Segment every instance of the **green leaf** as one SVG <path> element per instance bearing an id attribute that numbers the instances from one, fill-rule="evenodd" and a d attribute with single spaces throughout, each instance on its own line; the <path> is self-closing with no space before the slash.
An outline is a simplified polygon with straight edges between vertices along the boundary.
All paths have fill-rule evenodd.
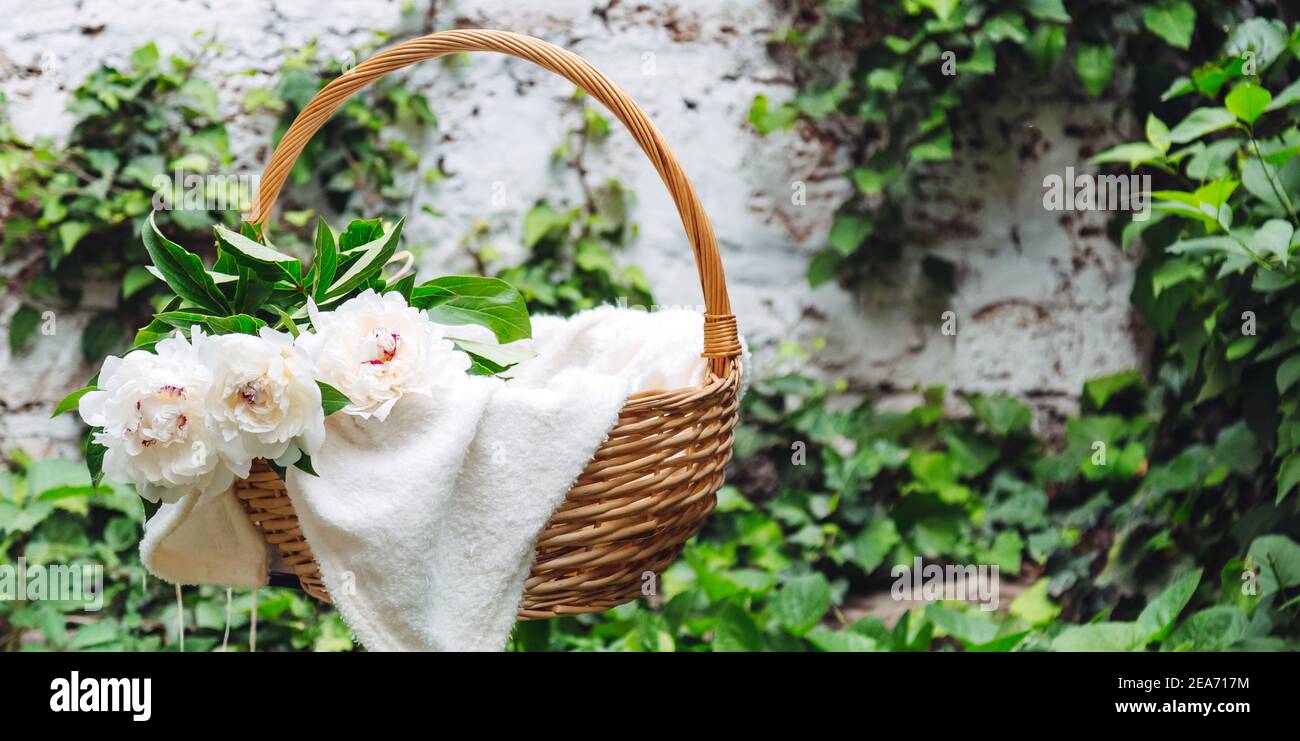
<path id="1" fill-rule="evenodd" d="M 835 630 L 823 625 L 818 625 L 804 636 L 807 640 L 820 650 L 827 652 L 873 652 L 879 650 L 877 641 L 871 637 L 852 630 Z"/>
<path id="2" fill-rule="evenodd" d="M 1040 24 L 1034 31 L 1024 49 L 1031 62 L 1031 71 L 1038 76 L 1045 76 L 1054 68 L 1065 48 L 1067 43 L 1066 28 L 1056 25 Z"/>
<path id="3" fill-rule="evenodd" d="M 337 243 L 337 248 L 340 253 L 358 252 L 363 247 L 381 238 L 384 233 L 382 221 L 377 218 L 372 219 L 358 220 L 351 221 L 346 230 L 340 234 Z"/>
<path id="4" fill-rule="evenodd" d="M 215 313 L 228 314 L 231 307 L 198 257 L 166 239 L 157 228 L 153 215 L 151 213 L 143 230 L 144 245 L 154 265 L 162 278 L 177 295 L 195 305 Z"/>
<path id="5" fill-rule="evenodd" d="M 1277 494 L 1274 504 L 1280 504 L 1297 484 L 1300 483 L 1300 452 L 1289 455 L 1282 463 L 1277 478 Z"/>
<path id="6" fill-rule="evenodd" d="M 1076 71 L 1085 89 L 1093 96 L 1099 96 L 1105 89 L 1110 80 L 1114 64 L 1115 50 L 1109 46 L 1083 44 L 1076 50 Z"/>
<path id="7" fill-rule="evenodd" d="M 274 294 L 275 284 L 258 276 L 255 271 L 245 266 L 239 266 L 239 276 L 233 301 L 235 312 L 248 314 L 264 309 L 269 298 Z"/>
<path id="8" fill-rule="evenodd" d="M 221 285 L 227 283 L 238 281 L 238 276 L 234 274 L 224 273 L 219 271 L 207 270 L 206 272 L 216 285 Z M 144 266 L 146 271 L 155 278 L 165 282 L 162 272 L 152 265 Z"/>
<path id="9" fill-rule="evenodd" d="M 1257 344 L 1259 339 L 1257 336 L 1243 336 L 1232 341 L 1225 350 L 1225 359 L 1231 362 L 1239 359 L 1249 354 Z"/>
<path id="10" fill-rule="evenodd" d="M 965 400 L 980 420 L 996 435 L 1005 436 L 1013 432 L 1028 430 L 1032 419 L 1032 410 L 1025 404 L 1014 398 L 977 395 L 965 396 Z"/>
<path id="11" fill-rule="evenodd" d="M 835 249 L 826 249 L 817 253 L 810 262 L 805 276 L 809 286 L 815 288 L 837 277 L 844 256 Z"/>
<path id="12" fill-rule="evenodd" d="M 918 162 L 936 162 L 947 161 L 952 158 L 952 135 L 951 130 L 945 128 L 940 134 L 926 141 L 914 145 L 907 150 L 912 159 Z"/>
<path id="13" fill-rule="evenodd" d="M 1185 281 L 1200 281 L 1204 279 L 1204 268 L 1199 263 L 1179 258 L 1171 258 L 1161 263 L 1152 274 L 1151 284 L 1154 296 L 1158 297 L 1166 290 Z"/>
<path id="14" fill-rule="evenodd" d="M 815 84 L 810 88 L 802 90 L 797 94 L 793 104 L 799 113 L 810 118 L 819 119 L 830 115 L 837 111 L 842 100 L 852 89 L 852 82 L 848 80 L 842 80 L 834 85 L 822 84 Z"/>
<path id="15" fill-rule="evenodd" d="M 1262 74 L 1282 53 L 1287 47 L 1290 34 L 1283 21 L 1256 16 L 1238 23 L 1232 28 L 1225 46 L 1225 54 L 1240 60 L 1247 50 L 1254 52 L 1258 72 Z"/>
<path id="16" fill-rule="evenodd" d="M 260 276 L 272 280 L 291 278 L 293 268 L 290 263 L 297 266 L 297 274 L 301 276 L 301 267 L 299 261 L 292 257 L 217 224 L 214 228 L 218 243 L 225 252 L 231 255 L 238 264 L 251 269 Z"/>
<path id="17" fill-rule="evenodd" d="M 947 21 L 953 13 L 959 6 L 959 0 L 915 0 L 915 5 L 919 7 L 931 10 L 940 21 Z"/>
<path id="18" fill-rule="evenodd" d="M 1183 144 L 1199 138 L 1209 133 L 1229 127 L 1236 123 L 1237 118 L 1232 112 L 1225 108 L 1219 108 L 1201 107 L 1194 110 L 1170 131 L 1169 140 L 1174 143 Z"/>
<path id="19" fill-rule="evenodd" d="M 91 478 L 92 488 L 97 488 L 103 477 L 103 460 L 107 450 L 104 446 L 94 441 L 95 434 L 103 432 L 103 428 L 91 428 L 83 451 L 88 472 Z"/>
<path id="20" fill-rule="evenodd" d="M 94 648 L 100 649 L 117 645 L 116 642 L 120 640 L 118 624 L 113 619 L 101 619 L 95 622 L 84 625 L 76 630 L 68 642 L 67 648 L 72 651 L 84 651 Z"/>
<path id="21" fill-rule="evenodd" d="M 986 563 L 997 566 L 1004 574 L 1018 575 L 1021 569 L 1021 558 L 1025 544 L 1021 536 L 1015 529 L 999 532 L 988 549 L 980 548 L 978 552 L 980 561 Z"/>
<path id="22" fill-rule="evenodd" d="M 145 266 L 136 265 L 129 268 L 123 278 L 121 297 L 127 299 L 155 282 L 156 278 Z"/>
<path id="23" fill-rule="evenodd" d="M 1288 85 L 1275 96 L 1265 110 L 1269 112 L 1288 107 L 1300 101 L 1300 80 L 1297 80 Z"/>
<path id="24" fill-rule="evenodd" d="M 1158 150 L 1162 155 L 1167 153 L 1171 143 L 1169 139 L 1169 130 L 1166 124 L 1159 118 L 1153 114 L 1149 114 L 1145 124 L 1145 134 L 1150 144 Z"/>
<path id="25" fill-rule="evenodd" d="M 1162 94 L 1160 100 L 1163 102 L 1193 92 L 1196 88 L 1194 82 L 1187 77 L 1183 76 L 1175 79 Z"/>
<path id="26" fill-rule="evenodd" d="M 525 214 L 523 239 L 525 247 L 531 249 L 540 241 L 556 229 L 569 223 L 568 217 L 547 204 L 543 203 L 533 207 Z"/>
<path id="27" fill-rule="evenodd" d="M 1207 143 L 1197 142 L 1181 152 L 1192 152 L 1186 166 L 1186 171 L 1188 176 L 1197 180 L 1207 180 L 1227 176 L 1227 164 L 1235 155 L 1243 140 L 1236 138 L 1224 138 Z"/>
<path id="28" fill-rule="evenodd" d="M 1283 394 L 1293 386 L 1300 377 L 1300 353 L 1292 356 L 1282 363 L 1279 367 L 1276 374 L 1276 382 L 1279 394 Z"/>
<path id="29" fill-rule="evenodd" d="M 1290 247 L 1294 231 L 1290 222 L 1282 219 L 1272 219 L 1267 221 L 1248 237 L 1247 242 L 1253 251 L 1260 255 L 1275 257 L 1284 267 L 1289 262 Z"/>
<path id="30" fill-rule="evenodd" d="M 1060 23 L 1069 23 L 1071 18 L 1063 4 L 1062 0 L 1026 0 L 1024 7 L 1031 16 L 1040 20 L 1050 21 Z"/>
<path id="31" fill-rule="evenodd" d="M 481 357 L 504 369 L 537 356 L 536 352 L 527 349 L 455 338 L 451 338 L 456 346 L 464 351 Z"/>
<path id="32" fill-rule="evenodd" d="M 39 325 L 41 316 L 39 312 L 30 306 L 22 304 L 10 319 L 9 334 L 9 346 L 11 354 L 17 355 L 25 349 L 30 339 L 34 336 Z"/>
<path id="33" fill-rule="evenodd" d="M 1138 624 L 1131 622 L 1108 622 L 1068 626 L 1051 642 L 1054 651 L 1083 652 L 1103 652 L 1130 651 L 1141 648 L 1145 645 L 1146 632 Z"/>
<path id="34" fill-rule="evenodd" d="M 312 295 L 318 300 L 323 299 L 328 288 L 334 280 L 338 264 L 338 253 L 333 233 L 323 218 L 318 220 L 315 242 L 315 256 L 312 264 L 315 269 Z"/>
<path id="35" fill-rule="evenodd" d="M 864 167 L 854 167 L 849 174 L 859 191 L 865 195 L 878 195 L 890 181 L 896 177 L 898 173 L 897 168 L 890 168 L 882 171 Z"/>
<path id="36" fill-rule="evenodd" d="M 1180 650 L 1184 649 L 1199 652 L 1220 652 L 1228 650 L 1238 641 L 1246 637 L 1249 627 L 1249 619 L 1241 609 L 1228 605 L 1217 605 L 1194 613 L 1179 624 L 1163 644 L 1165 649 Z"/>
<path id="37" fill-rule="evenodd" d="M 78 409 L 81 397 L 98 389 L 93 385 L 88 385 L 69 394 L 62 399 L 56 406 L 50 417 L 56 417 L 67 412 Z"/>
<path id="38" fill-rule="evenodd" d="M 326 292 L 325 301 L 332 301 L 346 297 L 355 289 L 366 284 L 372 277 L 377 276 L 390 257 L 394 254 L 404 223 L 404 219 L 399 219 L 390 231 L 363 245 L 346 250 L 343 255 L 356 254 L 341 277 L 337 278 Z"/>
<path id="39" fill-rule="evenodd" d="M 310 475 L 314 476 L 318 476 L 317 472 L 314 469 L 311 458 L 305 453 L 301 453 L 298 459 L 292 464 L 297 468 Z"/>
<path id="40" fill-rule="evenodd" d="M 1300 545 L 1285 535 L 1271 534 L 1258 537 L 1252 543 L 1248 552 L 1248 559 L 1260 568 L 1259 577 L 1260 597 L 1266 597 L 1271 594 L 1300 585 Z"/>
<path id="41" fill-rule="evenodd" d="M 1242 475 L 1251 475 L 1259 465 L 1262 452 L 1257 438 L 1245 420 L 1239 420 L 1235 423 L 1222 429 L 1219 433 L 1214 446 L 1214 458 L 1216 462 L 1226 465 L 1230 470 Z"/>
<path id="42" fill-rule="evenodd" d="M 1187 0 L 1178 0 L 1144 8 L 1143 13 L 1143 21 L 1146 28 L 1174 47 L 1185 50 L 1189 48 L 1196 20 L 1196 10 Z"/>
<path id="43" fill-rule="evenodd" d="M 878 68 L 870 71 L 867 76 L 866 81 L 868 89 L 890 94 L 897 92 L 898 86 L 901 79 L 901 74 L 896 70 L 884 68 Z"/>
<path id="44" fill-rule="evenodd" d="M 729 601 L 721 609 L 713 632 L 712 647 L 715 652 L 757 652 L 763 649 L 762 636 L 757 625 L 749 614 L 739 604 Z"/>
<path id="45" fill-rule="evenodd" d="M 132 51 L 131 56 L 132 69 L 139 73 L 148 73 L 153 71 L 156 67 L 160 57 L 158 48 L 154 42 L 150 42 Z"/>
<path id="46" fill-rule="evenodd" d="M 1103 151 L 1092 157 L 1086 162 L 1090 164 L 1123 163 L 1134 169 L 1143 164 L 1159 162 L 1163 159 L 1162 152 L 1153 145 L 1143 142 L 1121 144 Z"/>
<path id="47" fill-rule="evenodd" d="M 1225 107 L 1239 119 L 1249 125 L 1253 124 L 1267 109 L 1272 100 L 1272 96 L 1267 89 L 1251 81 L 1247 81 L 1235 86 L 1225 99 Z"/>
<path id="48" fill-rule="evenodd" d="M 531 337 L 531 324 L 523 297 L 513 286 L 499 279 L 473 276 L 449 276 L 428 281 L 412 290 L 411 304 L 428 310 L 430 319 L 439 323 L 453 325 L 475 324 L 487 327 L 493 332 L 499 342 L 503 344 Z"/>
<path id="49" fill-rule="evenodd" d="M 1262 201 L 1279 214 L 1286 214 L 1292 205 L 1294 193 L 1300 192 L 1300 159 L 1292 159 L 1287 165 L 1277 169 L 1269 167 L 1257 157 L 1246 158 L 1241 170 L 1242 184 L 1251 194 Z"/>
<path id="50" fill-rule="evenodd" d="M 992 642 L 997 636 L 998 627 L 984 612 L 954 609 L 941 603 L 932 603 L 926 607 L 925 614 L 935 626 L 945 634 L 957 639 L 967 646 L 982 645 Z"/>
<path id="51" fill-rule="evenodd" d="M 1197 256 L 1202 256 L 1207 254 L 1220 253 L 1230 256 L 1248 254 L 1237 240 L 1227 236 L 1212 236 L 1195 239 L 1182 240 L 1169 245 L 1166 249 L 1170 254 Z M 1177 271 L 1174 267 L 1169 271 Z"/>
<path id="52" fill-rule="evenodd" d="M 861 244 L 874 231 L 874 224 L 870 219 L 852 214 L 842 213 L 835 217 L 828 241 L 842 255 L 847 256 L 853 254 Z"/>
<path id="53" fill-rule="evenodd" d="M 748 121 L 758 133 L 766 135 L 774 131 L 789 129 L 794 126 L 798 119 L 799 114 L 798 109 L 788 103 L 779 104 L 775 109 L 770 108 L 768 98 L 764 95 L 757 95 L 752 102 L 748 115 Z"/>
<path id="54" fill-rule="evenodd" d="M 1245 60 L 1237 55 L 1216 61 L 1207 62 L 1193 69 L 1192 76 L 1193 89 L 1206 98 L 1217 98 L 1223 85 L 1231 81 L 1238 80 L 1245 76 L 1244 70 Z"/>
<path id="55" fill-rule="evenodd" d="M 280 318 L 280 326 L 282 326 L 295 338 L 299 336 L 301 331 L 291 316 L 280 307 L 272 304 L 271 308 L 277 313 Z"/>
<path id="56" fill-rule="evenodd" d="M 888 555 L 901 541 L 896 525 L 890 517 L 877 517 L 870 521 L 851 542 L 851 560 L 861 568 L 863 572 L 869 574 L 879 567 Z"/>
<path id="57" fill-rule="evenodd" d="M 256 335 L 261 328 L 267 326 L 264 320 L 244 314 L 237 314 L 220 318 L 216 316 L 207 317 L 206 323 L 216 334 L 241 334 Z"/>
<path id="58" fill-rule="evenodd" d="M 815 572 L 788 580 L 772 600 L 771 607 L 778 622 L 794 634 L 802 636 L 818 624 L 831 605 L 831 595 L 830 586 L 824 575 Z"/>
<path id="59" fill-rule="evenodd" d="M 103 312 L 96 315 L 81 333 L 81 349 L 86 360 L 93 364 L 101 363 L 106 356 L 115 352 L 123 346 L 127 329 L 122 320 L 115 312 Z"/>
<path id="60" fill-rule="evenodd" d="M 1094 407 L 1098 409 L 1102 408 L 1113 395 L 1141 383 L 1142 378 L 1139 372 L 1135 370 L 1129 370 L 1105 376 L 1092 379 L 1084 383 L 1084 393 L 1091 401 Z"/>
<path id="61" fill-rule="evenodd" d="M 348 406 L 351 402 L 342 392 L 326 383 L 318 381 L 317 383 L 321 391 L 322 403 L 322 407 L 326 416 L 328 416 Z"/>
<path id="62" fill-rule="evenodd" d="M 1053 602 L 1047 591 L 1051 580 L 1047 578 L 1040 578 L 1029 588 L 1013 599 L 1008 609 L 1010 615 L 1021 619 L 1032 625 L 1044 625 L 1053 621 L 1061 613 L 1061 608 Z"/>
<path id="63" fill-rule="evenodd" d="M 1147 605 L 1140 614 L 1137 620 L 1137 624 L 1148 642 L 1161 640 L 1169 632 L 1183 608 L 1189 603 L 1199 585 L 1203 573 L 1202 569 L 1196 569 L 1179 577 Z"/>
<path id="64" fill-rule="evenodd" d="M 58 234 L 63 255 L 71 254 L 78 242 L 91 231 L 91 224 L 78 221 L 68 221 L 60 224 L 58 228 Z"/>

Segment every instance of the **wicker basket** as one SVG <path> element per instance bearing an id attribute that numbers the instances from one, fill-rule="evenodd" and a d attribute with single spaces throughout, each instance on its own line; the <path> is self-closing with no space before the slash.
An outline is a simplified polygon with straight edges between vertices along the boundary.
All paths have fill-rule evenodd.
<path id="1" fill-rule="evenodd" d="M 536 556 L 519 611 L 520 620 L 606 610 L 640 596 L 648 572 L 658 573 L 670 564 L 713 507 L 731 454 L 741 368 L 738 335 L 712 230 L 704 210 L 675 156 L 639 106 L 588 62 L 572 53 L 532 37 L 502 31 L 462 30 L 438 33 L 410 40 L 371 57 L 324 87 L 294 121 L 278 145 L 262 177 L 257 199 L 246 219 L 260 225 L 268 219 L 282 185 L 306 143 L 350 95 L 386 73 L 428 59 L 460 52 L 495 51 L 526 59 L 568 79 L 606 106 L 629 130 L 654 165 L 673 198 L 693 249 L 706 303 L 703 356 L 710 362 L 707 380 L 699 387 L 638 393 L 627 400 L 619 420 L 537 540 Z M 246 512 L 297 575 L 301 587 L 318 600 L 331 600 L 281 479 L 260 461 L 249 476 L 234 488 Z"/>

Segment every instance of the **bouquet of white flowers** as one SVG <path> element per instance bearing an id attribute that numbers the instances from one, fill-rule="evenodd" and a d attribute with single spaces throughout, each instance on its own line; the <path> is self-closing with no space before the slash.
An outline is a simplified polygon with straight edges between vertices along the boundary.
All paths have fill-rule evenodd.
<path id="1" fill-rule="evenodd" d="M 518 291 L 499 279 L 453 275 L 416 285 L 414 275 L 388 282 L 380 273 L 395 253 L 403 222 L 386 229 L 379 220 L 359 220 L 337 235 L 323 220 L 318 224 L 314 259 L 306 271 L 299 260 L 273 248 L 259 228 L 246 224 L 239 232 L 216 226 L 216 261 L 208 269 L 197 255 L 163 237 L 150 216 L 142 235 L 153 264 L 150 270 L 173 290 L 176 296 L 136 336 L 132 348 L 121 357 L 109 357 L 92 383 L 61 401 L 54 414 L 76 409 L 93 430 L 86 447 L 87 465 L 96 484 L 103 475 L 132 483 L 149 502 L 172 502 L 188 494 L 216 495 L 248 475 L 254 459 L 265 459 L 282 472 L 289 464 L 314 474 L 311 461 L 325 439 L 325 416 L 338 412 L 383 420 L 403 394 L 435 394 L 464 374 L 498 374 L 529 354 L 496 344 L 446 336 L 447 325 L 481 324 L 502 344 L 532 336 L 526 305 Z"/>

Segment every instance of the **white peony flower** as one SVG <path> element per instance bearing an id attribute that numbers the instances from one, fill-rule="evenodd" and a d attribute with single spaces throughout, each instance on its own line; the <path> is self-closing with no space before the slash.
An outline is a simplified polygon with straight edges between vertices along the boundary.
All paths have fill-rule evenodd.
<path id="1" fill-rule="evenodd" d="M 151 501 L 173 502 L 190 493 L 215 494 L 230 488 L 236 475 L 220 456 L 220 441 L 206 425 L 206 401 L 212 378 L 211 371 L 200 362 L 197 346 L 205 338 L 197 326 L 192 331 L 195 345 L 179 334 L 161 341 L 155 346 L 156 354 L 139 350 L 122 357 L 107 357 L 99 374 L 98 389 L 81 397 L 78 410 L 85 423 L 103 430 L 95 433 L 94 441 L 106 447 L 102 471 L 112 479 L 133 483 L 143 497 Z"/>
<path id="2" fill-rule="evenodd" d="M 313 457 L 324 442 L 325 432 L 320 390 L 313 375 L 310 361 L 289 335 L 263 327 L 259 335 L 229 334 L 207 338 L 200 347 L 200 361 L 211 370 L 212 380 L 207 399 L 207 420 L 219 439 L 228 464 L 242 477 L 246 477 L 253 458 L 274 460 L 281 465 L 289 465 L 299 459 L 302 450 Z"/>
<path id="3" fill-rule="evenodd" d="M 434 389 L 447 389 L 464 380 L 471 363 L 468 355 L 455 349 L 451 341 L 445 338 L 440 327 L 428 319 L 427 312 L 409 306 L 400 294 L 392 292 L 381 295 L 372 290 L 367 290 L 330 312 L 321 312 L 309 301 L 308 310 L 315 332 L 301 334 L 296 341 L 309 355 L 320 379 L 342 392 L 351 402 L 342 412 L 366 418 L 372 415 L 383 421 L 398 400 L 406 393 L 430 395 Z"/>

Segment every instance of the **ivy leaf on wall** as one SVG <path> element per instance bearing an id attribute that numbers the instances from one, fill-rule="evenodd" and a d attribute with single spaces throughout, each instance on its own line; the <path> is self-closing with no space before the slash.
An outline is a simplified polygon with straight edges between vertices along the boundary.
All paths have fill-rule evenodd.
<path id="1" fill-rule="evenodd" d="M 1113 47 L 1096 45 L 1081 45 L 1076 52 L 1076 72 L 1085 89 L 1091 95 L 1098 96 L 1106 89 L 1111 77 L 1115 60 L 1115 53 Z"/>
<path id="2" fill-rule="evenodd" d="M 1173 46 L 1180 49 L 1189 49 L 1196 19 L 1196 9 L 1186 0 L 1147 7 L 1143 9 L 1143 21 L 1146 28 Z"/>

